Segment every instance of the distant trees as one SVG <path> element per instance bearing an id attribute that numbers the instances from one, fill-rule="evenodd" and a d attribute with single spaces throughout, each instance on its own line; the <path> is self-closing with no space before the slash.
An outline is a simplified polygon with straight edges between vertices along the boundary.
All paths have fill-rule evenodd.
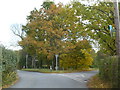
<path id="1" fill-rule="evenodd" d="M 38 62 L 42 64 L 43 60 L 41 60 L 42 56 L 44 56 L 44 60 L 48 60 L 47 63 L 48 68 L 52 63 L 53 69 L 55 66 L 55 60 L 54 58 L 56 54 L 62 55 L 60 54 L 71 52 L 69 51 L 74 50 L 77 44 L 77 42 L 82 41 L 84 42 L 85 40 L 89 42 L 87 36 L 84 32 L 85 29 L 83 24 L 80 22 L 80 18 L 76 17 L 78 16 L 78 14 L 75 9 L 76 9 L 76 7 L 71 8 L 71 5 L 69 5 L 63 6 L 62 3 L 60 3 L 56 5 L 52 2 L 44 2 L 42 6 L 44 6 L 38 10 L 36 9 L 33 10 L 27 18 L 27 22 L 28 21 L 26 25 L 22 27 L 22 30 L 25 32 L 26 36 L 27 37 L 24 37 L 22 41 L 19 42 L 19 46 L 20 44 L 28 54 L 28 55 L 32 57 L 32 67 L 34 67 L 35 61 L 38 60 Z M 85 8 L 84 5 L 83 5 L 78 2 L 78 3 L 80 6 L 82 8 L 80 13 L 80 15 L 84 15 L 81 12 L 83 12 L 82 10 L 83 9 Z M 83 47 L 84 50 L 82 51 L 88 53 L 88 52 L 85 48 L 87 47 Z M 81 46 L 85 44 L 79 43 L 80 47 Z M 77 50 L 73 52 L 79 52 L 79 50 L 75 49 Z M 91 61 L 93 60 L 91 59 L 90 59 Z M 81 54 L 83 53 L 78 53 Z M 76 59 L 75 57 L 74 59 Z M 92 64 L 91 62 L 90 64 Z"/>
<path id="2" fill-rule="evenodd" d="M 107 54 L 108 55 L 116 55 L 115 39 L 115 35 L 114 31 L 111 35 L 111 33 L 108 29 L 108 25 L 112 25 L 115 30 L 114 25 L 113 8 L 113 4 L 111 3 L 105 3 L 99 2 L 93 5 L 89 6 L 82 4 L 79 2 L 74 2 L 74 1 L 65 6 L 61 3 L 60 3 L 56 5 L 54 2 L 50 1 L 51 2 L 43 2 L 42 6 L 43 7 L 38 10 L 36 9 L 32 10 L 29 16 L 27 16 L 27 24 L 23 26 L 22 27 L 22 32 L 24 32 L 24 36 L 20 42 L 19 41 L 19 45 L 23 47 L 23 52 L 27 54 L 29 59 L 30 60 L 27 61 L 32 62 L 27 65 L 31 64 L 32 65 L 28 67 L 36 67 L 36 65 L 42 67 L 44 60 L 47 64 L 47 68 L 51 65 L 52 65 L 54 69 L 55 65 L 55 54 L 59 54 L 61 58 L 61 63 L 65 61 L 63 58 L 68 57 L 72 58 L 70 53 L 74 54 L 73 56 L 77 55 L 76 58 L 73 58 L 73 61 L 82 55 L 85 55 L 86 59 L 88 57 L 84 54 L 86 53 L 90 54 L 88 55 L 90 62 L 89 67 L 92 63 L 91 55 L 92 51 L 92 47 L 91 44 L 94 43 L 98 42 L 100 46 L 100 48 L 102 52 Z M 39 64 L 39 65 L 34 63 L 36 63 L 36 60 Z M 80 42 L 84 42 L 85 40 L 86 44 Z M 26 57 L 23 58 L 26 59 Z M 88 47 L 90 48 L 85 48 Z M 67 55 L 62 55 L 65 54 Z M 25 59 L 24 62 L 26 61 Z"/>
<path id="3" fill-rule="evenodd" d="M 92 49 L 90 48 L 92 48 L 88 41 L 87 40 L 84 40 L 77 42 L 75 48 L 73 48 L 73 49 L 68 52 L 70 53 L 64 53 L 61 55 L 60 56 L 60 67 L 63 69 L 69 69 L 69 68 L 74 70 L 81 69 L 79 70 L 85 69 L 83 70 L 88 69 L 89 69 L 89 66 L 92 65 L 93 59 L 91 55 L 90 54 L 90 53 Z"/>

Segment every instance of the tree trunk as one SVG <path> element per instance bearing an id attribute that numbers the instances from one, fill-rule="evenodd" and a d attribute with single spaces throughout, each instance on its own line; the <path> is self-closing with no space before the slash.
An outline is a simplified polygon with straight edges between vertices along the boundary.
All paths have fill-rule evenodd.
<path id="1" fill-rule="evenodd" d="M 55 63 L 55 57 L 54 57 L 52 62 L 52 66 L 53 70 L 55 70 L 55 66 L 57 65 L 55 65 L 56 61 Z"/>
<path id="2" fill-rule="evenodd" d="M 32 68 L 35 68 L 35 57 L 32 57 Z"/>
<path id="3" fill-rule="evenodd" d="M 39 63 L 39 68 L 42 68 L 42 60 L 40 60 Z"/>

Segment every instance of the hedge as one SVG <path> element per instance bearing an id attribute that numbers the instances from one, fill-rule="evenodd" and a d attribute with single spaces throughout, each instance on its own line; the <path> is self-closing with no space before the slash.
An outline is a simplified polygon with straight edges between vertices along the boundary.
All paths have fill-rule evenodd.
<path id="1" fill-rule="evenodd" d="M 104 80 L 109 81 L 113 88 L 117 88 L 118 86 L 118 60 L 116 56 L 109 56 L 111 57 L 107 57 L 103 59 L 101 59 L 99 66 L 99 74 L 100 78 L 102 78 Z"/>
<path id="2" fill-rule="evenodd" d="M 2 64 L 1 62 L 2 69 L 1 67 L 2 77 L 2 86 L 11 84 L 12 82 L 16 80 L 16 74 L 17 76 L 16 70 L 18 58 L 17 57 L 17 53 L 15 51 L 9 50 L 2 46 L 0 46 L 1 54 L 0 56 Z"/>
<path id="3" fill-rule="evenodd" d="M 0 89 L 2 86 L 2 48 L 0 46 Z"/>

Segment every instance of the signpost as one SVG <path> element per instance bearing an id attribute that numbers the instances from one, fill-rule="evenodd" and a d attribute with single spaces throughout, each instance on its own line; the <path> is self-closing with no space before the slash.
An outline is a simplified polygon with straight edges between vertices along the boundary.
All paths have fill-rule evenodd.
<path id="1" fill-rule="evenodd" d="M 113 30 L 112 25 L 108 25 L 108 29 L 110 30 L 111 38 L 112 36 L 112 32 Z"/>
<path id="2" fill-rule="evenodd" d="M 58 69 L 58 55 L 57 54 L 55 55 L 56 59 L 56 72 Z"/>

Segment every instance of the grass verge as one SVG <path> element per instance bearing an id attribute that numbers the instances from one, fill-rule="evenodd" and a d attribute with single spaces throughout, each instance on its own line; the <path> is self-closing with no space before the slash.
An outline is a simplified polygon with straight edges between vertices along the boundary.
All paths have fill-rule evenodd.
<path id="1" fill-rule="evenodd" d="M 87 71 L 91 71 L 95 69 L 80 70 L 59 70 L 55 71 L 57 70 L 44 69 L 21 69 L 24 71 L 39 72 L 42 73 L 71 73 L 76 72 Z"/>
<path id="2" fill-rule="evenodd" d="M 16 79 L 16 80 L 11 83 L 12 84 L 2 86 L 2 88 L 8 88 L 13 85 L 19 81 L 19 78 L 17 74 Z"/>
<path id="3" fill-rule="evenodd" d="M 112 86 L 109 82 L 102 80 L 101 79 L 98 74 L 89 79 L 88 83 L 87 84 L 88 88 L 112 88 Z"/>

